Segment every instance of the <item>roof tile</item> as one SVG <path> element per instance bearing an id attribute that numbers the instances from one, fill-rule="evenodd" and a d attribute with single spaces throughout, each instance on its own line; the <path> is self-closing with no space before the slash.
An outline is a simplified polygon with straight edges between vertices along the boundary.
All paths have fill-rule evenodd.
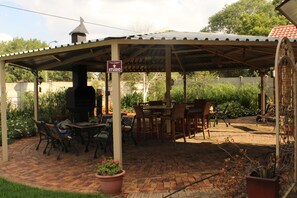
<path id="1" fill-rule="evenodd" d="M 278 37 L 276 38 L 282 37 L 293 38 L 297 38 L 297 29 L 295 25 L 286 25 L 282 26 L 277 26 L 272 29 L 269 35 L 269 37 Z"/>

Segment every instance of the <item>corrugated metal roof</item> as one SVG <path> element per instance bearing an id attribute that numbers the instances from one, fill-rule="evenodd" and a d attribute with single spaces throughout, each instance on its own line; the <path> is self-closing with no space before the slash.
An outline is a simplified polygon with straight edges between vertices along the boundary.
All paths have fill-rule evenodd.
<path id="1" fill-rule="evenodd" d="M 108 37 L 100 39 L 90 40 L 81 42 L 64 44 L 54 47 L 55 48 L 49 47 L 21 52 L 6 54 L 3 56 L 8 56 L 15 55 L 22 53 L 29 53 L 43 50 L 47 50 L 52 49 L 77 45 L 89 43 L 99 42 L 105 40 L 123 39 L 142 40 L 192 40 L 215 41 L 253 41 L 264 42 L 262 41 L 269 42 L 277 42 L 278 40 L 277 38 L 260 36 L 251 36 L 243 35 L 225 34 L 214 33 L 194 32 L 186 32 L 168 31 L 164 31 L 166 32 L 161 32 L 145 34 L 132 35 L 124 37 Z M 296 40 L 292 40 L 290 41 L 296 42 Z"/>
<path id="2" fill-rule="evenodd" d="M 259 69 L 268 68 L 274 66 L 274 57 L 279 38 L 266 37 L 260 36 L 250 36 L 226 34 L 220 34 L 196 32 L 188 32 L 167 31 L 156 33 L 133 35 L 122 37 L 112 37 L 62 45 L 52 48 L 45 48 L 23 52 L 18 52 L 0 56 L 0 60 L 4 61 L 8 63 L 20 65 L 35 70 L 53 70 L 70 71 L 75 67 L 79 65 L 86 65 L 88 71 L 106 72 L 106 61 L 111 59 L 111 44 L 115 42 L 119 43 L 121 52 L 120 57 L 123 61 L 123 68 L 124 72 L 146 72 L 165 71 L 165 45 L 171 46 L 172 55 L 172 71 L 180 72 L 185 71 L 218 70 L 227 69 L 244 69 L 248 68 Z M 297 45 L 296 38 L 292 43 L 296 52 Z"/>
<path id="3" fill-rule="evenodd" d="M 221 41 L 265 41 L 274 42 L 278 41 L 278 39 L 269 37 L 259 36 L 242 35 L 228 34 L 213 33 L 201 32 L 184 32 L 170 31 L 167 31 L 163 32 L 146 34 L 134 35 L 127 37 L 127 39 L 135 39 L 156 40 L 200 40 Z"/>
<path id="4" fill-rule="evenodd" d="M 27 51 L 13 53 L 0 55 L 0 57 L 4 57 L 22 54 L 30 53 L 44 50 L 48 50 L 60 48 L 67 47 L 75 45 L 80 45 L 88 43 L 92 43 L 109 40 L 119 39 L 142 40 L 190 40 L 213 41 L 244 41 L 267 42 L 277 42 L 278 38 L 259 36 L 240 35 L 230 34 L 209 33 L 201 32 L 182 32 L 174 31 L 170 30 L 170 31 L 161 32 L 144 34 L 133 35 L 120 37 L 108 37 L 99 39 L 83 41 L 84 42 L 71 43 L 59 45 L 55 47 L 49 47 Z M 296 39 L 291 39 L 292 42 L 297 42 Z"/>

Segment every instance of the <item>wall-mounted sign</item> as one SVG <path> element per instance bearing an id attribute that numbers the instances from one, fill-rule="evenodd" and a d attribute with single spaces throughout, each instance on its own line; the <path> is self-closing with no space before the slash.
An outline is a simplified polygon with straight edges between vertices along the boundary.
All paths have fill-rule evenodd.
<path id="1" fill-rule="evenodd" d="M 122 60 L 117 60 L 119 61 L 107 61 L 107 72 L 122 72 Z"/>

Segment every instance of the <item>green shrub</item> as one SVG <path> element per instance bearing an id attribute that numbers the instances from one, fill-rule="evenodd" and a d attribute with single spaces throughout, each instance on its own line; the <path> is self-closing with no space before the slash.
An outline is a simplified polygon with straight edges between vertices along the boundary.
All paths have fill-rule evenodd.
<path id="1" fill-rule="evenodd" d="M 184 94 L 183 89 L 182 89 L 179 87 L 174 87 L 171 92 L 171 97 L 172 101 L 175 101 L 177 103 L 182 103 L 184 100 Z"/>
<path id="2" fill-rule="evenodd" d="M 256 86 L 248 85 L 243 85 L 245 86 L 241 86 L 237 91 L 236 97 L 236 101 L 237 101 L 244 107 L 249 108 L 253 108 L 251 109 L 257 108 L 257 101 L 259 90 L 260 89 Z"/>
<path id="3" fill-rule="evenodd" d="M 134 111 L 133 110 L 133 105 L 135 105 L 143 101 L 143 97 L 142 93 L 133 92 L 132 94 L 127 94 L 123 97 L 122 97 L 121 101 L 122 109 L 123 109 L 128 112 Z"/>
<path id="4" fill-rule="evenodd" d="M 19 108 L 13 108 L 11 104 L 8 102 L 7 123 L 7 128 L 8 138 L 15 139 L 23 138 L 24 137 L 28 137 L 36 135 L 34 123 L 34 92 L 25 92 L 21 97 L 21 103 Z M 65 91 L 58 91 L 56 92 L 49 92 L 39 95 L 39 112 L 40 120 L 51 121 L 51 115 L 63 115 L 67 114 L 65 94 Z"/>
<path id="5" fill-rule="evenodd" d="M 16 117 L 13 118 L 15 119 L 8 119 L 7 122 L 7 129 L 8 137 L 12 139 L 18 139 L 26 137 L 28 137 L 36 135 L 35 129 L 34 126 L 34 121 L 32 116 L 25 114 L 24 114 Z"/>
<path id="6" fill-rule="evenodd" d="M 206 99 L 218 103 L 218 109 L 223 110 L 228 103 L 229 114 L 230 118 L 234 118 L 243 116 L 247 116 L 256 115 L 258 106 L 257 105 L 257 99 L 259 91 L 258 86 L 252 85 L 244 85 L 237 87 L 229 83 L 222 83 L 218 84 L 212 84 L 201 86 L 193 86 L 187 87 L 187 101 L 192 102 L 196 99 Z M 174 86 L 171 92 L 172 99 L 179 103 L 183 102 L 183 86 Z"/>
<path id="7" fill-rule="evenodd" d="M 217 102 L 218 103 L 220 104 L 223 103 L 230 101 L 234 101 L 236 94 L 237 90 L 236 86 L 233 85 L 228 83 L 222 83 L 218 84 L 214 84 L 205 86 L 202 91 L 200 96 L 197 98 L 202 98 Z"/>
<path id="8" fill-rule="evenodd" d="M 68 113 L 68 111 L 66 107 L 66 94 L 65 90 L 58 90 L 60 91 L 52 92 L 47 92 L 39 96 L 39 107 L 40 107 L 39 111 L 40 119 L 43 120 L 47 121 L 51 121 L 51 117 L 54 115 L 67 115 Z"/>

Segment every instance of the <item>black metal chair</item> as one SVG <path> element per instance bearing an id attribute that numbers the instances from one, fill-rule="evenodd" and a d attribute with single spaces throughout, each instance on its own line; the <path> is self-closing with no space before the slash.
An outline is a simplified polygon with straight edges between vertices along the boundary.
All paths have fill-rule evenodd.
<path id="1" fill-rule="evenodd" d="M 38 135 L 39 135 L 39 141 L 37 145 L 36 150 L 39 150 L 39 147 L 42 141 L 45 140 L 47 142 L 45 147 L 43 151 L 43 154 L 46 154 L 46 151 L 50 142 L 50 138 L 48 130 L 45 125 L 45 122 L 43 121 L 38 121 L 34 120 L 34 122 L 36 126 Z"/>
<path id="2" fill-rule="evenodd" d="M 59 129 L 58 129 L 57 125 L 53 124 L 50 124 L 46 123 L 45 126 L 46 126 L 49 133 L 49 135 L 51 139 L 51 144 L 50 148 L 48 152 L 48 156 L 50 154 L 51 150 L 53 147 L 58 149 L 59 151 L 58 150 L 57 160 L 60 160 L 60 156 L 62 151 L 68 152 L 68 146 L 70 146 L 70 142 L 72 139 L 71 135 L 65 134 L 60 133 Z M 78 156 L 78 150 L 75 148 L 77 154 Z"/>
<path id="3" fill-rule="evenodd" d="M 267 104 L 264 114 L 265 115 L 261 115 L 261 111 L 258 116 L 257 114 L 256 120 L 256 124 L 258 127 L 259 122 L 265 122 L 268 126 L 269 124 L 269 122 L 274 122 L 274 124 L 276 119 L 275 114 L 275 106 L 273 105 Z"/>
<path id="4" fill-rule="evenodd" d="M 104 124 L 106 124 L 108 120 L 112 119 L 112 115 L 110 114 L 105 114 L 103 115 L 102 115 L 99 123 Z"/>
<path id="5" fill-rule="evenodd" d="M 215 110 L 214 117 L 215 115 L 214 126 L 218 124 L 218 120 L 221 119 L 222 119 L 228 128 L 229 124 L 230 126 L 231 124 L 228 118 L 228 110 L 229 104 L 227 104 L 224 109 L 223 111 L 220 111 L 216 109 Z"/>
<path id="6" fill-rule="evenodd" d="M 133 135 L 134 124 L 136 116 L 123 116 L 121 122 L 122 127 L 122 131 L 123 141 L 125 140 L 125 136 L 130 136 L 136 146 L 137 144 L 137 143 Z"/>
<path id="7" fill-rule="evenodd" d="M 96 146 L 94 154 L 94 158 L 97 158 L 97 152 L 100 146 L 102 150 L 103 148 L 105 153 L 106 153 L 108 147 L 110 150 L 112 154 L 113 152 L 112 145 L 113 141 L 112 137 L 113 131 L 112 120 L 110 119 L 109 118 L 106 122 L 106 127 L 101 130 L 97 131 L 99 132 L 93 136 L 94 140 L 95 140 Z"/>

